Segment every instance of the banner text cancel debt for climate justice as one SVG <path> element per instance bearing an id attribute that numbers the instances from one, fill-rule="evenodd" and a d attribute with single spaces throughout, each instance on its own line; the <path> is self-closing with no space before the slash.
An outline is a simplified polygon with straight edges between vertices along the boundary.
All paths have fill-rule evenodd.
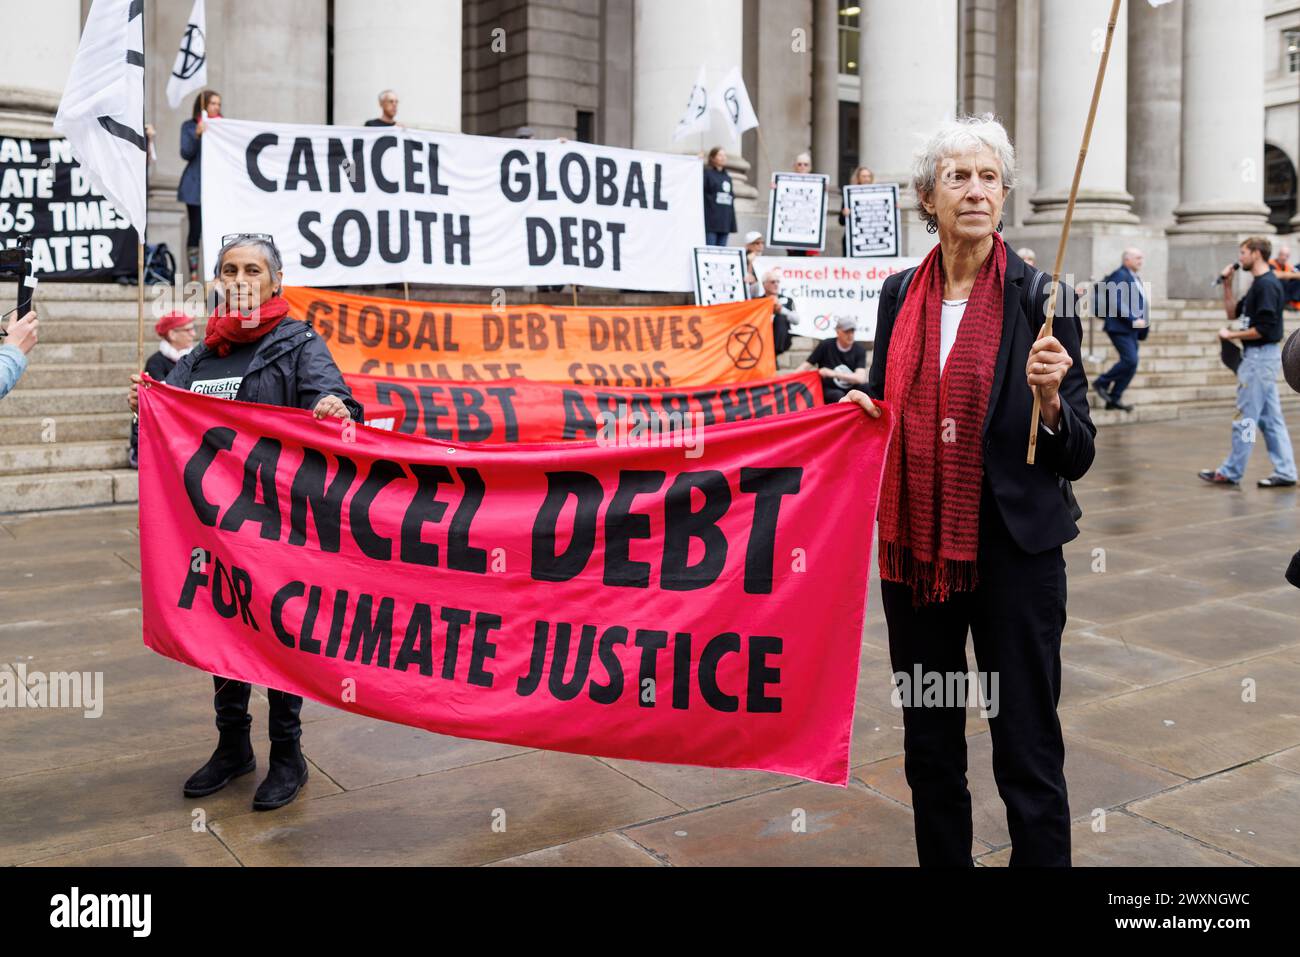
<path id="1" fill-rule="evenodd" d="M 141 395 L 140 510 L 144 631 L 149 648 L 203 670 L 301 694 L 335 707 L 453 735 L 564 751 L 655 761 L 776 771 L 841 785 L 845 781 L 874 517 L 890 425 L 845 404 L 710 428 L 705 458 L 686 461 L 679 450 L 605 447 L 592 442 L 536 446 L 462 446 L 312 417 L 309 412 L 219 400 L 149 383 Z M 863 548 L 843 549 L 844 529 L 862 529 Z"/>

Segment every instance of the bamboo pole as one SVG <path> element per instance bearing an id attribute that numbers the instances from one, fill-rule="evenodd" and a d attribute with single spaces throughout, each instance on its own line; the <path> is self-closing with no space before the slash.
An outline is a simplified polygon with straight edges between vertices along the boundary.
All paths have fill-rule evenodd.
<path id="1" fill-rule="evenodd" d="M 1066 209 L 1055 261 L 1045 319 L 1038 338 L 1051 336 L 1058 292 L 1059 282 L 1083 167 L 1087 154 L 1118 17 L 1121 0 L 1112 0 L 1105 41 L 1098 69 L 1089 110 Z M 1027 464 L 1035 464 L 1037 437 L 1041 414 L 1041 395 L 1035 387 L 1028 443 Z"/>
<path id="2" fill-rule="evenodd" d="M 145 276 L 144 264 L 145 249 L 143 241 L 138 243 L 137 258 L 137 359 L 136 365 L 138 370 L 143 371 L 144 363 L 144 286 Z"/>

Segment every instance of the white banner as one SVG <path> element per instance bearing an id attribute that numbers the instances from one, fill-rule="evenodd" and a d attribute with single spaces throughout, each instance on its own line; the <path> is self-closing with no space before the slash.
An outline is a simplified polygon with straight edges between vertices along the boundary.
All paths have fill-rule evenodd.
<path id="1" fill-rule="evenodd" d="M 763 275 L 774 267 L 782 273 L 780 292 L 793 299 L 798 320 L 791 328 L 792 334 L 822 339 L 834 336 L 836 322 L 842 315 L 856 319 L 856 339 L 867 343 L 874 340 L 876 316 L 881 286 L 888 277 L 920 263 L 920 258 L 911 257 L 860 259 L 817 257 L 758 257 L 755 261 L 756 274 Z"/>
<path id="2" fill-rule="evenodd" d="M 241 232 L 271 233 L 284 255 L 286 284 L 318 286 L 412 282 L 492 286 L 571 283 L 631 290 L 692 291 L 692 249 L 704 242 L 702 165 L 696 158 L 568 142 L 523 140 L 399 129 L 314 126 L 239 121 L 210 119 L 204 135 L 202 189 L 205 262 L 209 276 L 224 235 Z"/>

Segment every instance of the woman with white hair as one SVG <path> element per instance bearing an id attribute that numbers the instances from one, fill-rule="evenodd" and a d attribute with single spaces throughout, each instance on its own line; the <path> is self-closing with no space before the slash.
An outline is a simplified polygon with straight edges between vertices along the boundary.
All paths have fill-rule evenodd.
<path id="1" fill-rule="evenodd" d="M 165 384 L 218 397 L 256 403 L 312 410 L 316 418 L 339 418 L 363 422 L 363 407 L 355 401 L 324 340 L 307 323 L 290 316 L 288 303 L 281 295 L 283 277 L 281 256 L 270 235 L 242 234 L 224 237 L 215 272 L 222 304 L 209 316 L 203 342 L 178 359 Z M 249 710 L 250 684 L 214 675 L 216 723 L 220 742 L 208 761 L 186 781 L 182 791 L 186 797 L 205 797 L 225 787 L 232 779 L 255 770 Z M 268 688 L 270 755 L 268 774 L 254 795 L 253 810 L 270 810 L 293 802 L 307 779 L 307 765 L 300 746 L 302 697 Z M 140 375 L 132 375 L 128 401 L 132 411 L 137 410 Z"/>
<path id="2" fill-rule="evenodd" d="M 1081 478 L 1093 462 L 1095 428 L 1090 420 L 1076 312 L 1056 319 L 1052 336 L 1039 337 L 1051 282 L 1007 248 L 1000 235 L 1002 206 L 1015 178 L 1014 151 L 1001 124 L 989 115 L 945 122 L 917 155 L 912 179 L 919 213 L 939 241 L 918 267 L 889 278 L 882 287 L 873 359 L 866 387 L 843 398 L 879 416 L 874 400 L 886 401 L 897 424 L 885 468 L 878 519 L 881 587 L 893 670 L 903 699 L 905 771 L 912 795 L 918 856 L 922 865 L 971 865 L 972 811 L 966 780 L 965 701 L 922 699 L 915 675 L 943 675 L 945 688 L 957 687 L 949 677 L 968 674 L 965 649 L 969 629 L 987 702 L 996 783 L 1007 810 L 1013 865 L 1070 865 L 1070 823 L 1059 718 L 1061 636 L 1066 620 L 1066 576 L 1062 545 L 1079 534 L 1068 481 Z M 1035 465 L 1026 464 L 1028 430 L 1035 391 L 1042 409 Z M 1064 307 L 1070 291 L 1061 284 L 1057 302 Z"/>

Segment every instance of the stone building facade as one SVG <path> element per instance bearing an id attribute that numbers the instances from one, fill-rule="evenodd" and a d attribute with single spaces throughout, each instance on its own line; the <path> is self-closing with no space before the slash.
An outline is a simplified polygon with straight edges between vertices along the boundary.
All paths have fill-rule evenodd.
<path id="1" fill-rule="evenodd" d="M 762 227 L 769 176 L 805 149 L 837 185 L 859 161 L 873 167 L 879 181 L 904 181 L 919 137 L 941 119 L 959 112 L 994 112 L 1004 120 L 1018 149 L 1020 174 L 1007 209 L 1006 236 L 1017 245 L 1030 245 L 1051 265 L 1110 6 L 1103 0 L 281 0 L 207 0 L 209 77 L 229 116 L 309 123 L 358 124 L 377 113 L 377 93 L 388 87 L 399 92 L 401 122 L 416 127 L 499 136 L 530 126 L 540 138 L 560 136 L 644 149 L 699 152 L 718 142 L 730 152 L 743 229 Z M 1216 270 L 1234 258 L 1237 238 L 1252 232 L 1293 232 L 1300 142 L 1300 3 L 1277 0 L 1180 0 L 1157 8 L 1131 0 L 1123 6 L 1072 228 L 1067 270 L 1084 279 L 1110 270 L 1128 244 L 1143 247 L 1157 296 L 1204 299 Z M 0 132 L 47 133 L 90 0 L 0 0 Z M 180 173 L 179 128 L 190 108 L 168 109 L 164 89 L 190 0 L 148 0 L 147 9 L 148 116 L 159 132 L 150 185 L 150 240 L 182 246 L 184 210 L 174 199 Z M 762 125 L 733 144 L 719 128 L 677 144 L 670 137 L 701 63 L 713 82 L 739 63 Z M 909 253 L 923 252 L 933 241 L 909 215 L 905 234 Z M 839 248 L 833 200 L 829 249 Z"/>

